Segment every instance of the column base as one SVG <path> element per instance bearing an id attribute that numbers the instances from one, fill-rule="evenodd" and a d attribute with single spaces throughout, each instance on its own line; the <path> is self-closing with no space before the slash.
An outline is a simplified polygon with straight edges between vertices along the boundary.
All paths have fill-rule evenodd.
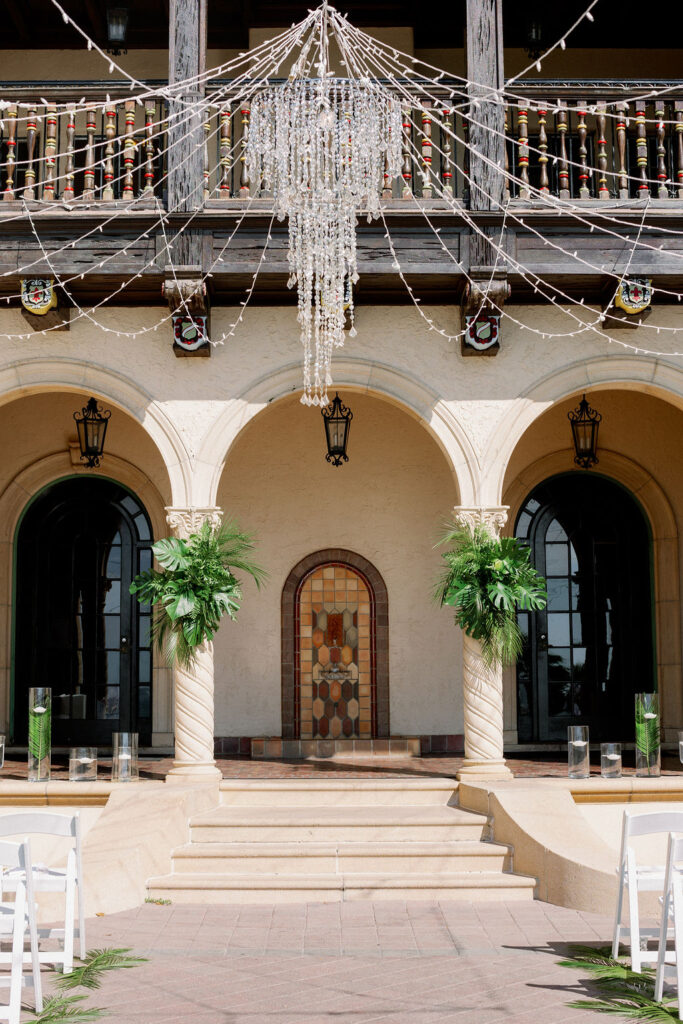
<path id="1" fill-rule="evenodd" d="M 199 783 L 213 782 L 222 779 L 222 773 L 214 761 L 200 762 L 187 762 L 175 761 L 172 769 L 167 773 L 166 782 L 176 782 L 186 784 L 195 781 Z"/>
<path id="2" fill-rule="evenodd" d="M 457 781 L 484 781 L 511 780 L 515 777 L 506 764 L 505 759 L 479 759 L 465 758 L 462 766 L 456 774 Z"/>

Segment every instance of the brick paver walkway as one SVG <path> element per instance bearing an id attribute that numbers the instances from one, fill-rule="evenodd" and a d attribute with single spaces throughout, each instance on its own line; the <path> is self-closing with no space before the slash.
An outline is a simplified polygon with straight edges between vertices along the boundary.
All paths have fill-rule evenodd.
<path id="1" fill-rule="evenodd" d="M 106 976 L 102 988 L 89 997 L 89 1004 L 108 1008 L 111 1024 L 449 1024 L 572 1024 L 597 1024 L 602 1015 L 569 1009 L 565 1003 L 585 994 L 581 974 L 556 965 L 570 943 L 607 944 L 612 924 L 605 918 L 539 903 L 381 902 L 335 904 L 220 906 L 147 906 L 89 921 L 88 947 L 129 946 L 150 961 L 132 970 L 120 970 Z"/>

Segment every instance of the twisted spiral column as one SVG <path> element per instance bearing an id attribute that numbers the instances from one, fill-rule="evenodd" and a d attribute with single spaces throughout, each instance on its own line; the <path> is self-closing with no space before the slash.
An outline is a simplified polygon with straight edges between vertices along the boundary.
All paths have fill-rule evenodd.
<path id="1" fill-rule="evenodd" d="M 195 663 L 190 667 L 174 666 L 175 717 L 175 753 L 174 766 L 168 776 L 186 783 L 193 780 L 203 782 L 220 777 L 221 773 L 214 761 L 214 654 L 212 642 L 205 642 L 197 649 Z M 209 519 L 214 526 L 220 523 L 221 510 L 217 508 L 173 508 L 166 509 L 168 523 L 178 535 L 186 537 L 197 530 L 205 519 Z"/>

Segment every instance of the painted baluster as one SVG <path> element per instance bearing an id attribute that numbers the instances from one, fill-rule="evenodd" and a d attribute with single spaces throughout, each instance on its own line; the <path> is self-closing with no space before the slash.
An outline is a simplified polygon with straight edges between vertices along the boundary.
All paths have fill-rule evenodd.
<path id="1" fill-rule="evenodd" d="M 25 173 L 24 186 L 24 199 L 29 200 L 35 200 L 35 188 L 36 172 L 34 166 L 34 161 L 35 147 L 37 132 L 37 108 L 31 107 L 28 111 L 26 124 L 27 130 L 27 165 Z"/>
<path id="2" fill-rule="evenodd" d="M 520 187 L 519 188 L 519 197 L 525 199 L 530 197 L 528 169 L 529 163 L 528 130 L 528 109 L 520 107 L 518 111 L 518 166 Z"/>
<path id="3" fill-rule="evenodd" d="M 250 107 L 245 104 L 241 107 L 242 122 L 242 135 L 240 143 L 240 162 L 241 164 L 239 198 L 247 198 L 250 193 L 249 181 L 246 164 L 246 149 L 248 144 L 250 115 Z"/>
<path id="4" fill-rule="evenodd" d="M 219 194 L 221 199 L 225 200 L 229 199 L 231 194 L 230 181 L 231 157 L 230 151 L 231 147 L 231 113 L 230 106 L 222 110 L 220 114 L 220 173 Z"/>
<path id="5" fill-rule="evenodd" d="M 105 123 L 104 132 L 106 140 L 106 144 L 104 154 L 104 171 L 103 175 L 104 185 L 102 195 L 103 200 L 109 201 L 114 199 L 114 191 L 113 187 L 114 175 L 114 158 L 115 154 L 114 141 L 116 134 L 116 127 L 117 113 L 115 105 L 109 105 L 104 108 Z"/>
<path id="6" fill-rule="evenodd" d="M 669 198 L 667 183 L 665 129 L 665 110 L 663 102 L 659 101 L 655 112 L 657 123 L 656 131 L 657 135 L 657 177 L 659 182 L 658 191 L 658 198 L 663 199 Z"/>
<path id="7" fill-rule="evenodd" d="M 566 139 L 568 128 L 568 110 L 565 103 L 560 101 L 558 105 L 558 109 L 555 115 L 555 125 L 559 140 L 559 169 L 558 173 L 559 181 L 559 195 L 560 199 L 569 199 L 571 195 L 569 170 Z"/>
<path id="8" fill-rule="evenodd" d="M 3 196 L 4 200 L 9 201 L 14 200 L 15 196 L 14 188 L 15 182 L 14 178 L 16 163 L 16 139 L 17 117 L 17 107 L 14 105 L 7 108 L 6 115 L 7 133 L 6 148 L 7 146 L 6 169 L 6 185 Z"/>
<path id="9" fill-rule="evenodd" d="M 579 199 L 585 199 L 590 198 L 588 159 L 587 140 L 587 128 L 586 121 L 587 109 L 581 101 L 577 106 L 577 114 L 578 118 L 577 129 L 579 144 L 578 152 L 579 158 Z"/>
<path id="10" fill-rule="evenodd" d="M 618 172 L 618 193 L 620 199 L 629 198 L 629 184 L 628 173 L 626 167 L 626 148 L 627 116 L 628 104 L 621 102 L 616 105 L 617 115 L 616 125 L 617 143 L 617 150 L 619 167 Z"/>
<path id="11" fill-rule="evenodd" d="M 75 114 L 75 104 L 69 102 L 67 109 L 66 148 L 65 181 L 62 197 L 68 201 L 74 199 L 74 178 L 75 174 L 74 163 Z"/>
<path id="12" fill-rule="evenodd" d="M 209 155 L 209 139 L 211 128 L 211 110 L 207 107 L 206 115 L 206 119 L 204 123 L 204 155 L 203 178 L 204 183 L 203 190 L 203 196 L 204 202 L 210 198 L 210 179 L 211 173 Z"/>
<path id="13" fill-rule="evenodd" d="M 409 108 L 403 108 L 402 135 L 402 176 L 403 180 L 402 193 L 402 198 L 406 199 L 412 196 L 412 168 L 411 145 L 412 126 L 411 123 L 411 112 Z"/>
<path id="14" fill-rule="evenodd" d="M 683 101 L 675 101 L 676 125 L 677 151 L 677 170 L 676 174 L 677 182 L 677 195 L 679 199 L 683 199 Z"/>
<path id="15" fill-rule="evenodd" d="M 86 140 L 84 174 L 84 182 L 82 198 L 86 200 L 91 200 L 95 198 L 95 152 L 96 110 L 96 106 L 88 106 L 86 109 Z"/>
<path id="16" fill-rule="evenodd" d="M 610 194 L 607 177 L 607 171 L 608 161 L 607 157 L 606 124 L 606 102 L 600 101 L 597 105 L 597 121 L 598 137 L 597 141 L 598 151 L 597 155 L 598 175 L 598 198 L 602 200 L 606 200 L 610 198 Z"/>
<path id="17" fill-rule="evenodd" d="M 644 103 L 640 103 L 636 108 L 636 143 L 637 163 L 640 179 L 637 190 L 639 198 L 648 198 L 650 194 L 648 178 L 648 172 L 646 122 L 645 120 L 646 114 Z"/>
<path id="18" fill-rule="evenodd" d="M 134 171 L 136 146 L 134 134 L 135 130 L 135 100 L 126 100 L 124 105 L 125 117 L 125 136 L 123 150 L 123 177 L 122 198 L 130 202 L 134 197 Z"/>
<path id="19" fill-rule="evenodd" d="M 57 136 L 57 109 L 56 104 L 46 104 L 45 123 L 45 151 L 44 156 L 45 172 L 42 197 L 44 201 L 52 201 L 55 197 L 55 172 Z"/>
<path id="20" fill-rule="evenodd" d="M 422 130 L 421 148 L 423 181 L 422 190 L 422 194 L 423 198 L 431 198 L 433 189 L 431 179 L 432 151 L 432 120 L 431 115 L 428 109 L 423 109 L 421 114 Z"/>
<path id="21" fill-rule="evenodd" d="M 453 154 L 455 128 L 454 123 L 454 110 L 444 110 L 443 115 L 443 121 L 446 130 L 442 130 L 441 135 L 441 148 L 443 152 L 442 173 L 442 186 L 443 192 L 451 196 L 454 194 L 453 183 Z"/>
<path id="22" fill-rule="evenodd" d="M 547 108 L 545 105 L 538 108 L 538 121 L 539 139 L 538 143 L 539 155 L 538 159 L 540 171 L 540 192 L 545 193 L 549 193 L 549 183 L 547 166 L 548 162 L 548 157 L 547 153 L 548 149 L 547 124 Z"/>
<path id="23" fill-rule="evenodd" d="M 145 182 L 144 195 L 150 198 L 154 196 L 154 169 L 155 147 L 154 143 L 156 107 L 154 102 L 148 102 L 145 107 L 145 165 L 144 178 Z"/>

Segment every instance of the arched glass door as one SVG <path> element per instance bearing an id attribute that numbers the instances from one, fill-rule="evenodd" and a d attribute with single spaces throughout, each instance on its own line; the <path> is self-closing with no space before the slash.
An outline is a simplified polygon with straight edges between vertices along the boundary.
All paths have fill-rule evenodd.
<path id="1" fill-rule="evenodd" d="M 17 542 L 14 722 L 14 742 L 22 742 L 26 737 L 28 688 L 39 684 L 53 688 L 53 745 L 108 745 L 115 730 L 139 731 L 142 743 L 151 740 L 152 657 L 149 639 L 150 607 L 141 606 L 128 592 L 133 576 L 152 565 L 150 522 L 140 501 L 123 488 L 107 480 L 78 478 L 60 481 L 43 492 L 29 507 L 19 527 Z"/>
<path id="2" fill-rule="evenodd" d="M 529 496 L 517 520 L 516 536 L 531 546 L 533 564 L 548 580 L 548 605 L 541 613 L 519 613 L 519 622 L 526 639 L 524 655 L 518 666 L 518 735 L 520 742 L 566 740 L 567 725 L 589 724 L 592 740 L 632 739 L 634 692 L 654 689 L 652 602 L 649 531 L 644 517 L 636 502 L 619 486 L 599 476 L 574 473 L 544 482 Z"/>

